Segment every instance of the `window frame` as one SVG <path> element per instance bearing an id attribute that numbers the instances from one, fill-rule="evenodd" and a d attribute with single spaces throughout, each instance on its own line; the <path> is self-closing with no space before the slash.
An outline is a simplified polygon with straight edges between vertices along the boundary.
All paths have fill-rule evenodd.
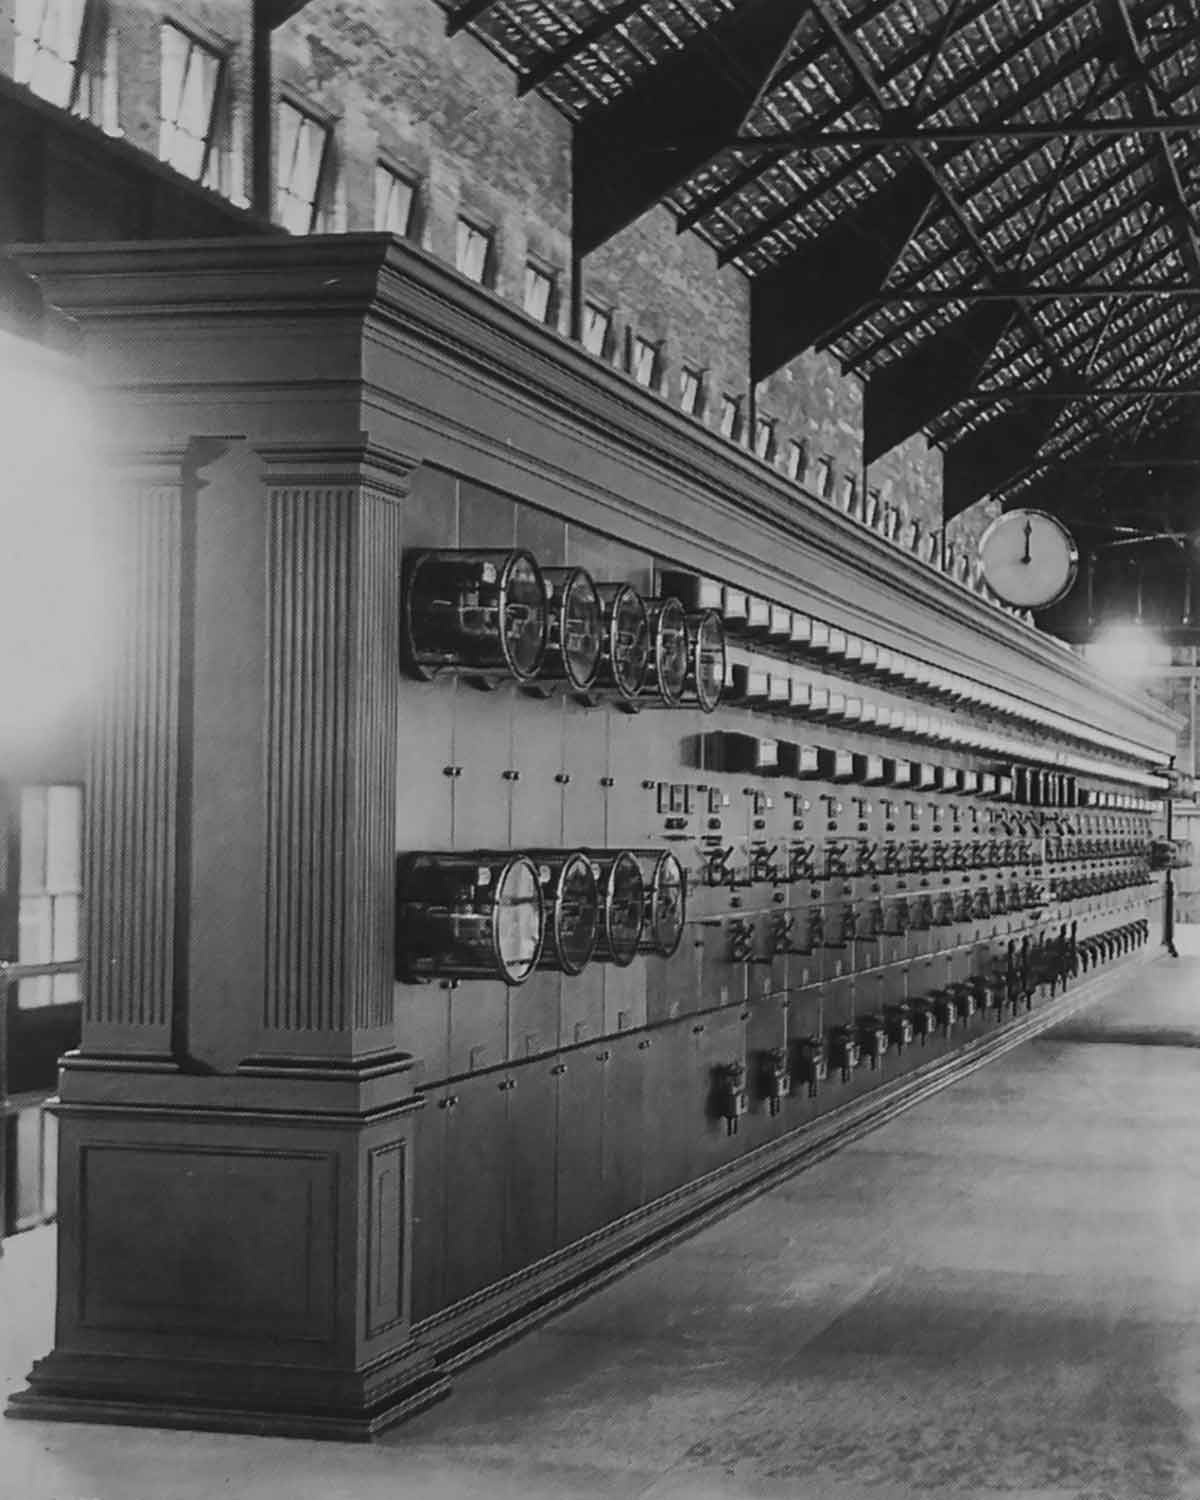
<path id="1" fill-rule="evenodd" d="M 224 180 L 229 173 L 227 160 L 230 150 L 232 98 L 232 45 L 225 40 L 173 13 L 161 15 L 159 26 L 159 140 L 157 159 L 181 175 L 213 191 L 228 195 L 228 185 Z M 203 148 L 200 170 L 193 176 L 162 153 L 162 132 L 166 121 L 162 111 L 163 57 L 163 36 L 168 28 L 178 33 L 193 47 L 208 55 L 216 64 L 216 77 Z M 209 180 L 216 163 L 216 182 Z"/>
<path id="2" fill-rule="evenodd" d="M 274 148 L 273 221 L 290 233 L 300 236 L 320 233 L 324 227 L 322 221 L 332 213 L 337 169 L 336 156 L 335 121 L 325 112 L 304 100 L 289 88 L 282 88 L 276 93 L 274 119 L 276 130 Z M 323 142 L 309 217 L 309 228 L 302 230 L 289 229 L 280 212 L 282 186 L 279 171 L 279 124 L 281 113 L 285 108 L 290 109 L 304 121 L 310 122 L 321 131 Z"/>
<path id="3" fill-rule="evenodd" d="M 703 419 L 706 397 L 706 372 L 699 367 L 683 364 L 680 370 L 680 396 L 679 407 L 684 415 L 699 419 Z M 686 401 L 689 380 L 693 382 L 693 399 L 690 405 Z"/>
<path id="4" fill-rule="evenodd" d="M 813 468 L 813 491 L 822 499 L 831 500 L 835 479 L 835 471 L 832 456 L 827 454 L 822 454 L 815 460 Z"/>
<path id="5" fill-rule="evenodd" d="M 593 357 L 603 360 L 610 359 L 614 336 L 614 309 L 603 302 L 592 298 L 585 298 L 582 307 L 580 325 L 580 346 Z M 603 319 L 603 332 L 599 348 L 592 348 L 588 341 L 589 313 L 594 313 Z"/>
<path id="6" fill-rule="evenodd" d="M 776 454 L 777 434 L 777 421 L 773 416 L 757 413 L 755 417 L 752 444 L 755 455 L 761 460 L 768 463 L 773 462 Z M 766 439 L 765 443 L 760 441 L 764 432 Z"/>
<path id="7" fill-rule="evenodd" d="M 743 402 L 741 396 L 726 391 L 722 396 L 720 409 L 718 414 L 717 429 L 721 436 L 734 443 L 740 443 L 743 418 Z M 726 413 L 732 414 L 727 426 Z"/>
<path id="8" fill-rule="evenodd" d="M 399 238 L 410 242 L 418 239 L 421 231 L 422 181 L 420 174 L 409 170 L 385 156 L 378 155 L 374 164 L 374 198 L 372 206 L 372 222 L 376 233 L 390 233 Z M 393 182 L 406 184 L 410 191 L 409 206 L 407 220 L 403 231 L 379 224 L 379 192 L 380 176 L 386 174 Z"/>
<path id="9" fill-rule="evenodd" d="M 629 344 L 628 373 L 641 388 L 656 392 L 659 388 L 661 371 L 662 351 L 661 341 L 652 340 L 631 331 Z M 642 356 L 649 354 L 648 378 L 642 379 Z"/>
<path id="10" fill-rule="evenodd" d="M 494 286 L 496 272 L 497 244 L 496 230 L 487 221 L 461 209 L 456 216 L 454 266 L 459 275 L 474 285 L 490 289 Z M 464 229 L 484 245 L 479 277 L 474 277 L 464 264 L 463 235 Z"/>
<path id="11" fill-rule="evenodd" d="M 557 270 L 534 256 L 526 255 L 522 287 L 522 309 L 528 317 L 541 326 L 552 328 L 556 327 L 558 318 L 560 275 Z M 542 278 L 547 284 L 548 288 L 544 312 L 540 315 L 530 310 L 528 295 L 531 275 Z"/>
<path id="12" fill-rule="evenodd" d="M 65 0 L 42 0 L 37 33 L 20 32 L 17 27 L 21 0 L 16 0 L 11 13 L 13 41 L 12 74 L 13 80 L 53 106 L 90 122 L 112 135 L 121 133 L 117 116 L 116 35 L 110 16 L 108 0 L 81 0 L 73 54 L 69 59 L 50 47 L 41 45 L 47 14 Z M 70 82 L 64 98 L 37 85 L 39 57 L 50 56 Z M 28 76 L 22 78 L 23 64 L 20 54 L 24 42 L 32 47 Z M 85 85 L 99 84 L 101 98 L 84 100 Z"/>

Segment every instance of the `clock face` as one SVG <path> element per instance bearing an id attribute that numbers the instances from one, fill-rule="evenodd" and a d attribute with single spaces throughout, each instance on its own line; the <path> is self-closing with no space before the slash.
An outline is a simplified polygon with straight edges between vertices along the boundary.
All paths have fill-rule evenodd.
<path id="1" fill-rule="evenodd" d="M 1075 580 L 1078 566 L 1078 550 L 1071 535 L 1055 517 L 1041 510 L 1018 509 L 1002 514 L 988 527 L 980 541 L 980 560 L 986 581 L 995 593 L 1007 604 L 1023 609 L 1042 609 L 1058 601 L 1069 591 Z"/>

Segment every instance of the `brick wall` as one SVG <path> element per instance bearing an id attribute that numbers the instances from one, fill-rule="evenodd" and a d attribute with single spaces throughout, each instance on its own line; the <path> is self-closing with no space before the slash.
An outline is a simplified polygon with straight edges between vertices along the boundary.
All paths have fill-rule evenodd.
<path id="1" fill-rule="evenodd" d="M 446 37 L 444 12 L 430 0 L 312 0 L 273 34 L 275 87 L 328 123 L 335 143 L 337 192 L 329 223 L 352 231 L 375 227 L 375 166 L 383 161 L 418 185 L 412 236 L 436 257 L 453 263 L 460 215 L 492 234 L 487 281 L 499 296 L 521 305 L 528 260 L 554 273 L 557 287 L 549 321 L 564 334 L 570 331 L 571 125 L 537 94 L 518 99 L 511 70 L 469 35 Z M 917 435 L 862 473 L 862 387 L 828 352 L 808 350 L 749 392 L 749 283 L 735 268 L 718 268 L 714 253 L 697 236 L 677 233 L 670 213 L 657 207 L 587 257 L 582 269 L 581 294 L 612 311 L 612 331 L 604 357 L 627 371 L 635 337 L 657 346 L 654 382 L 663 399 L 678 405 L 683 368 L 702 373 L 705 399 L 700 419 L 717 428 L 725 395 L 739 401 L 738 441 L 755 447 L 754 414 L 773 423 L 766 460 L 834 503 L 860 514 L 869 491 L 930 533 L 940 522 L 942 456 Z M 162 6 L 142 0 L 112 0 L 112 24 L 118 36 L 119 125 L 128 144 L 158 153 Z M 242 0 L 181 0 L 168 15 L 228 56 L 233 94 L 228 150 L 239 159 L 238 186 L 249 180 L 251 7 Z M 976 535 L 966 521 L 957 525 L 963 537 Z"/>

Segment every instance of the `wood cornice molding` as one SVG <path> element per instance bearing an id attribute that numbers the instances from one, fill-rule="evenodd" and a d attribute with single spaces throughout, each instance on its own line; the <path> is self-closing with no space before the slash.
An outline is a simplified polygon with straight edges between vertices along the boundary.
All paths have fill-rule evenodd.
<path id="1" fill-rule="evenodd" d="M 30 247 L 14 254 L 44 281 L 54 300 L 88 324 L 105 323 L 105 340 L 145 341 L 165 323 L 215 341 L 221 359 L 198 378 L 215 383 L 219 369 L 248 365 L 241 384 L 229 378 L 229 397 L 253 391 L 255 401 L 319 400 L 336 390 L 343 422 L 357 390 L 357 431 L 322 447 L 347 453 L 367 430 L 371 453 L 389 455 L 398 492 L 408 462 L 431 462 L 630 537 L 640 546 L 911 654 L 997 686 L 1035 707 L 1052 704 L 1086 730 L 1092 723 L 1160 752 L 1173 749 L 1179 718 L 1143 695 L 1104 681 L 1062 643 L 1011 617 L 846 516 L 568 341 L 413 247 L 378 234 L 278 240 L 249 239 L 110 246 Z M 152 402 L 155 381 L 122 391 Z M 287 468 L 286 444 L 276 456 L 258 445 L 272 467 Z M 270 368 L 277 351 L 289 351 L 288 364 Z"/>

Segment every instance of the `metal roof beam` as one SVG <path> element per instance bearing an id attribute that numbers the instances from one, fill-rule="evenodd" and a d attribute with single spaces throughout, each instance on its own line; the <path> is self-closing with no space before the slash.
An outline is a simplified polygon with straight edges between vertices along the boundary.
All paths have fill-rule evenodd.
<path id="1" fill-rule="evenodd" d="M 478 19 L 498 1 L 496 0 L 463 0 L 462 4 L 449 11 L 447 15 L 446 30 L 448 36 L 453 36 Z"/>
<path id="2" fill-rule="evenodd" d="M 574 239 L 579 254 L 593 250 L 658 202 L 732 141 L 804 14 L 792 0 L 748 0 L 669 60 L 650 72 L 609 107 L 590 112 L 575 128 L 573 157 Z"/>
<path id="3" fill-rule="evenodd" d="M 943 515 L 948 519 L 1004 486 L 1011 484 L 1040 462 L 1039 450 L 1052 429 L 1061 404 L 1032 412 L 1012 410 L 968 434 L 946 450 L 943 468 Z"/>
<path id="4" fill-rule="evenodd" d="M 863 149 L 826 178 L 813 191 L 794 200 L 721 252 L 722 263 L 737 259 L 770 233 L 802 214 L 823 195 L 834 190 L 873 158 L 873 150 Z M 1102 41 L 1097 40 L 1077 54 L 1063 60 L 1005 101 L 998 123 L 1037 98 L 1048 88 L 1095 60 L 1104 51 Z M 937 101 L 935 108 L 941 110 L 956 102 L 988 77 L 995 69 L 996 59 L 990 59 L 956 81 L 955 86 Z M 897 58 L 878 80 L 880 85 L 891 84 L 926 51 L 923 41 Z M 715 210 L 711 206 L 695 210 L 684 227 L 689 227 Z M 762 171 L 785 152 L 763 152 Z M 1091 0 L 1086 0 L 1068 14 L 1073 15 L 1086 8 Z M 831 114 L 835 118 L 846 109 L 840 102 Z M 996 175 L 1001 177 L 1012 168 L 1007 162 Z M 856 28 L 847 24 L 846 37 L 853 37 Z M 1110 97 L 1106 92 L 1097 102 Z"/>
<path id="5" fill-rule="evenodd" d="M 1109 12 L 1115 19 L 1119 38 L 1132 67 L 1133 77 L 1130 83 L 1142 93 L 1147 118 L 1158 125 L 1177 117 L 1163 115 L 1160 102 L 1150 79 L 1150 69 L 1153 64 L 1148 58 L 1139 38 L 1126 0 L 1109 0 Z M 1182 237 L 1193 275 L 1200 279 L 1200 250 L 1195 223 L 1169 142 L 1165 134 L 1159 134 L 1157 140 L 1165 187 L 1178 218 Z"/>
<path id="6" fill-rule="evenodd" d="M 807 246 L 750 280 L 751 379 L 758 382 L 805 349 L 828 340 L 876 292 L 934 200 L 923 174 L 910 166 L 864 204 L 857 214 L 840 222 L 815 245 Z"/>
<path id="7" fill-rule="evenodd" d="M 1153 136 L 1164 137 L 1176 134 L 1191 134 L 1200 129 L 1200 113 L 1148 119 L 1079 118 L 1050 123 L 1024 122 L 954 126 L 915 126 L 905 112 L 891 112 L 878 128 L 761 133 L 740 136 L 732 143 L 744 149 L 809 151 L 836 147 L 878 150 L 887 147 L 960 146 L 982 141 L 1040 142 L 1063 139 Z"/>
<path id="8" fill-rule="evenodd" d="M 558 48 L 542 54 L 529 69 L 519 75 L 516 93 L 521 96 L 541 86 L 558 70 L 634 15 L 644 4 L 646 0 L 624 0 L 609 11 L 602 12 Z"/>
<path id="9" fill-rule="evenodd" d="M 1018 311 L 1014 303 L 993 302 L 971 310 L 965 318 L 938 332 L 920 348 L 890 364 L 867 383 L 864 399 L 864 462 L 870 463 L 922 428 L 969 391 L 991 352 Z"/>
<path id="10" fill-rule="evenodd" d="M 1076 299 L 1090 301 L 1118 298 L 1133 300 L 1162 300 L 1170 302 L 1200 298 L 1200 285 L 1149 283 L 1054 283 L 1036 284 L 1008 280 L 1001 276 L 994 285 L 940 289 L 885 288 L 869 300 L 877 305 L 908 304 L 937 307 L 959 303 L 1005 302 L 1018 301 L 1033 303 Z"/>

